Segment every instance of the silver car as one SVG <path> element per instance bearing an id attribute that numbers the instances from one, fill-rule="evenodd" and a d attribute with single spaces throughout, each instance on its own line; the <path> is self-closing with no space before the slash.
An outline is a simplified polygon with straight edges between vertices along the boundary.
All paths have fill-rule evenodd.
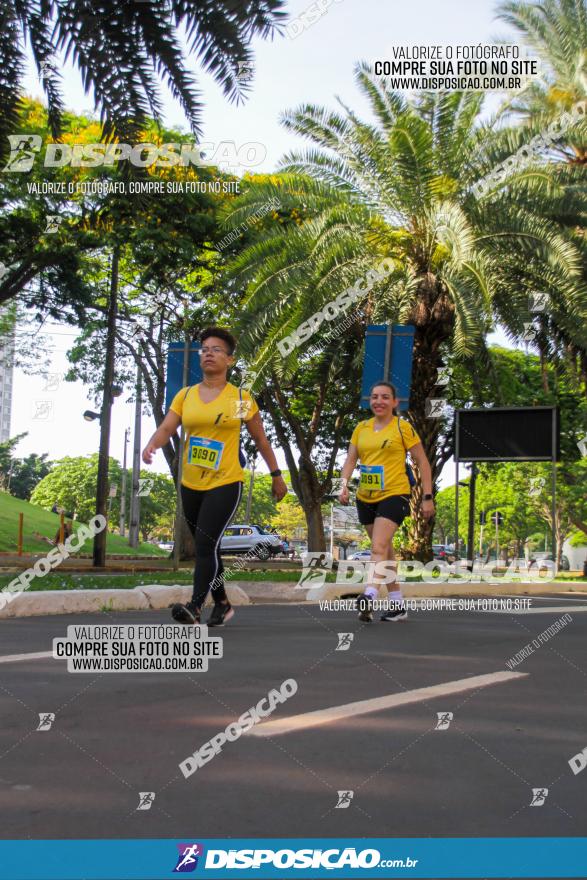
<path id="1" fill-rule="evenodd" d="M 252 557 L 265 560 L 283 551 L 282 541 L 278 536 L 257 525 L 233 524 L 226 529 L 221 540 L 220 550 L 225 553 L 247 553 Z"/>

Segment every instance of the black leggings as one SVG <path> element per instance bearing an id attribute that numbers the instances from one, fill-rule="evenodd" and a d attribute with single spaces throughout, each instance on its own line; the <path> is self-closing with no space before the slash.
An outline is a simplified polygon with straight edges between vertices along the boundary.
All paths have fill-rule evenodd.
<path id="1" fill-rule="evenodd" d="M 227 599 L 222 576 L 224 569 L 220 553 L 220 542 L 223 534 L 233 517 L 240 501 L 242 492 L 242 482 L 238 481 L 208 490 L 194 490 L 182 485 L 181 492 L 184 517 L 195 542 L 196 562 L 194 572 L 194 586 L 192 600 L 198 607 L 202 606 L 211 588 L 215 604 Z"/>

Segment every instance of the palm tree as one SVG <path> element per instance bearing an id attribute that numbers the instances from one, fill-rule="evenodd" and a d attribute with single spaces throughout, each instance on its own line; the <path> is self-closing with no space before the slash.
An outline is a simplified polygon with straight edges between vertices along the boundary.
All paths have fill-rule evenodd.
<path id="1" fill-rule="evenodd" d="M 583 0 L 546 0 L 536 3 L 507 0 L 498 6 L 498 17 L 515 30 L 523 43 L 539 57 L 543 70 L 542 82 L 534 83 L 512 102 L 508 112 L 532 127 L 534 131 L 543 131 L 551 121 L 587 98 L 587 3 Z M 540 334 L 536 340 L 543 365 L 543 376 L 546 377 L 546 364 L 551 361 L 566 365 L 580 377 L 587 393 L 587 346 L 579 344 L 560 327 L 552 315 L 545 314 L 539 318 Z M 572 137 L 552 145 L 553 153 L 570 165 L 587 164 L 587 139 L 585 127 L 575 127 Z M 584 245 L 584 219 L 574 231 L 580 247 Z M 555 221 L 569 224 L 574 218 L 556 217 Z"/>
<path id="2" fill-rule="evenodd" d="M 346 106 L 339 114 L 308 104 L 284 115 L 286 128 L 311 140 L 312 148 L 284 158 L 281 178 L 253 183 L 226 222 L 233 226 L 275 197 L 287 212 L 296 209 L 301 223 L 270 226 L 232 262 L 231 278 L 244 289 L 242 347 L 256 354 L 251 370 L 265 367 L 282 374 L 296 370 L 302 348 L 281 359 L 276 344 L 345 288 L 362 278 L 383 256 L 393 262 L 393 270 L 362 301 L 372 324 L 396 321 L 415 325 L 415 338 L 410 417 L 425 446 L 436 479 L 451 450 L 439 442 L 447 430 L 446 420 L 428 417 L 427 399 L 444 396 L 436 386 L 439 368 L 453 357 L 468 362 L 472 370 L 488 369 L 485 337 L 497 319 L 519 340 L 528 316 L 528 291 L 546 288 L 555 292 L 554 310 L 570 333 L 585 333 L 579 325 L 587 316 L 587 305 L 573 284 L 581 271 L 581 254 L 564 228 L 550 220 L 554 212 L 578 215 L 587 207 L 585 191 L 571 185 L 578 170 L 540 161 L 511 175 L 510 183 L 478 198 L 471 186 L 525 141 L 522 132 L 502 132 L 496 137 L 478 122 L 484 96 L 474 93 L 423 94 L 412 104 L 392 91 L 363 64 L 356 68 L 358 86 L 370 102 L 376 124 L 364 123 Z M 422 488 L 418 483 L 413 496 L 413 552 L 429 553 L 432 530 L 418 514 Z"/>
<path id="3" fill-rule="evenodd" d="M 283 0 L 244 0 L 238 3 L 227 0 L 70 0 L 5 0 L 0 8 L 0 150 L 6 150 L 6 137 L 18 124 L 22 76 L 26 66 L 25 44 L 29 44 L 47 97 L 50 122 L 54 137 L 58 135 L 63 107 L 60 86 L 61 56 L 72 60 L 81 74 L 85 92 L 92 93 L 107 134 L 117 134 L 123 140 L 131 140 L 141 129 L 149 115 L 160 121 L 162 110 L 159 76 L 181 104 L 194 132 L 199 133 L 201 102 L 194 76 L 185 61 L 179 34 L 185 35 L 189 55 L 197 57 L 205 70 L 212 74 L 230 100 L 238 100 L 250 86 L 239 77 L 239 62 L 251 64 L 251 37 L 272 35 L 281 25 Z"/>
<path id="4" fill-rule="evenodd" d="M 512 111 L 531 117 L 559 115 L 587 97 L 587 5 L 585 0 L 543 0 L 537 3 L 521 2 L 517 0 L 505 0 L 498 5 L 498 17 L 513 28 L 526 46 L 538 57 L 543 68 L 543 75 L 540 81 L 531 84 L 512 105 Z M 572 145 L 576 161 L 587 162 L 587 153 L 584 144 Z"/>

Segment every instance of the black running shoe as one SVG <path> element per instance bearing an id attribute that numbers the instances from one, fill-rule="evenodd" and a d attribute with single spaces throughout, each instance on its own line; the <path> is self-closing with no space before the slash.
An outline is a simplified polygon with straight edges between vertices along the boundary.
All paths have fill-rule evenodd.
<path id="1" fill-rule="evenodd" d="M 365 593 L 357 598 L 357 608 L 359 612 L 358 617 L 362 622 L 370 622 L 373 620 L 372 605 L 370 598 Z"/>
<path id="2" fill-rule="evenodd" d="M 200 623 L 201 619 L 201 612 L 199 607 L 193 602 L 189 602 L 185 604 L 177 603 L 172 606 L 171 613 L 174 620 L 182 623 L 195 625 Z"/>
<path id="3" fill-rule="evenodd" d="M 212 611 L 207 623 L 208 627 L 219 627 L 224 626 L 225 622 L 231 619 L 235 613 L 230 603 L 216 603 L 213 607 Z"/>
<path id="4" fill-rule="evenodd" d="M 394 610 L 391 610 L 382 615 L 380 619 L 384 622 L 396 622 L 406 620 L 408 616 L 407 610 L 403 606 Z"/>

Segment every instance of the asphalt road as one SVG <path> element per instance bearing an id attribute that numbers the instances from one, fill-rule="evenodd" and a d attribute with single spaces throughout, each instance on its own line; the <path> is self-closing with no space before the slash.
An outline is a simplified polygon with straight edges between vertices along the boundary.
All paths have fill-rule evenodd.
<path id="1" fill-rule="evenodd" d="M 0 802 L 3 838 L 342 837 L 581 836 L 587 828 L 587 770 L 575 775 L 567 762 L 587 745 L 587 600 L 538 599 L 526 614 L 418 611 L 402 624 L 361 624 L 351 612 L 320 611 L 317 605 L 242 606 L 228 626 L 213 633 L 223 638 L 224 656 L 203 673 L 70 674 L 62 660 L 27 658 L 27 653 L 51 651 L 52 640 L 72 624 L 168 623 L 167 612 L 142 612 L 4 620 L 0 622 Z M 296 679 L 298 692 L 276 710 L 266 724 L 297 716 L 285 732 L 265 727 L 270 736 L 244 734 L 186 780 L 177 765 L 287 679 Z M 573 620 L 510 672 L 505 663 L 567 611 Z M 406 704 L 364 702 L 453 682 L 442 692 L 409 693 Z M 359 703 L 316 727 L 305 713 Z M 508 671 L 508 679 L 467 688 L 467 678 Z M 38 732 L 39 713 L 55 713 L 51 729 Z M 151 808 L 138 810 L 139 792 L 154 792 Z M 339 632 L 354 634 L 349 650 L 337 650 Z M 534 789 L 549 789 L 542 806 L 530 806 Z M 353 791 L 348 807 L 336 807 L 339 791 Z M 454 714 L 447 729 L 437 729 L 439 712 Z M 9 655 L 22 655 L 15 661 L 2 661 Z"/>

